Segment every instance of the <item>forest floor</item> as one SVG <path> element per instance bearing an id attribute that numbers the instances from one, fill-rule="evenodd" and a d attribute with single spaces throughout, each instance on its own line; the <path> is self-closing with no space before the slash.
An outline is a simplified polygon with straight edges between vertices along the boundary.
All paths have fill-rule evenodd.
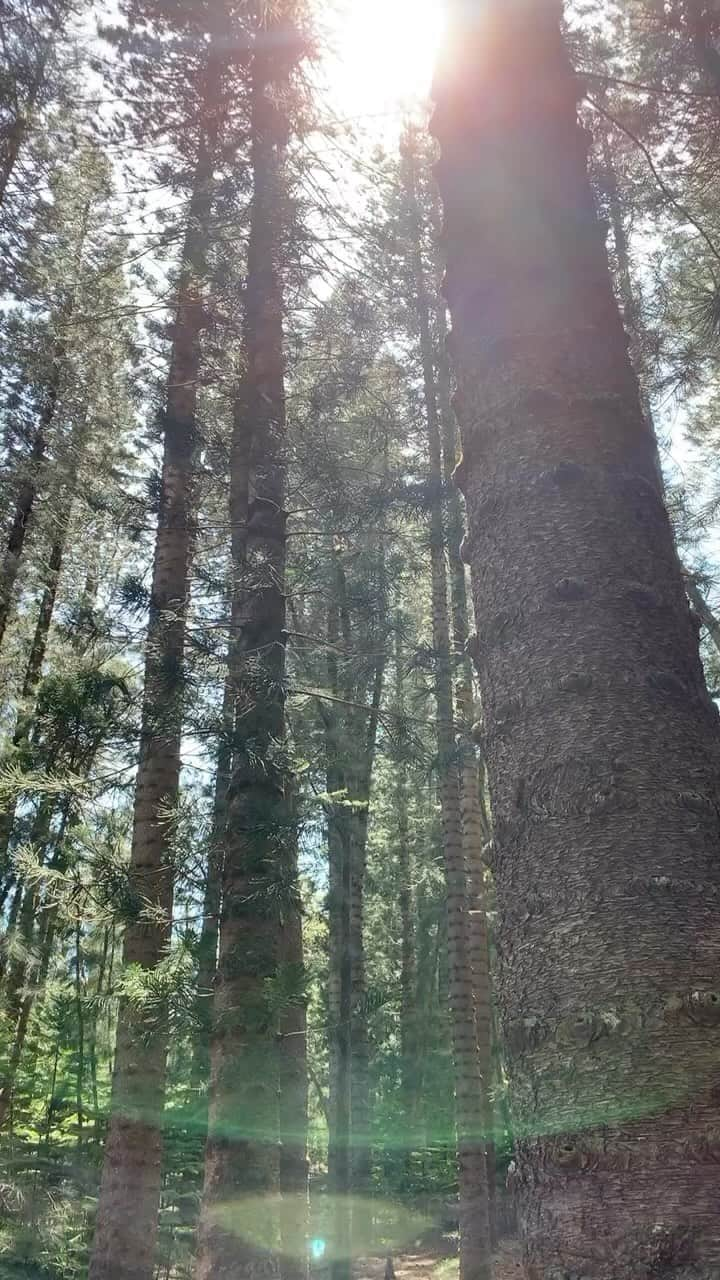
<path id="1" fill-rule="evenodd" d="M 393 1255 L 395 1280 L 457 1280 L 458 1268 L 455 1237 L 439 1235 L 404 1252 Z M 522 1270 L 519 1242 L 513 1240 L 504 1240 L 495 1254 L 493 1266 L 493 1280 L 521 1280 Z M 385 1280 L 386 1257 L 358 1259 L 353 1269 L 353 1280 Z"/>

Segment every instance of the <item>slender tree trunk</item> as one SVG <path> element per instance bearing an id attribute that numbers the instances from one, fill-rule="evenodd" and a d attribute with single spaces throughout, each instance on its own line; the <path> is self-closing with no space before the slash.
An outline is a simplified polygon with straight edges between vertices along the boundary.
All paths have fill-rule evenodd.
<path id="1" fill-rule="evenodd" d="M 694 579 L 690 574 L 685 574 L 685 581 L 686 591 L 692 607 L 696 614 L 700 625 L 705 627 L 716 649 L 720 654 L 720 622 L 708 604 Z"/>
<path id="2" fill-rule="evenodd" d="M 643 357 L 643 323 L 641 305 L 636 294 L 631 267 L 629 246 L 617 176 L 608 137 L 604 134 L 602 143 L 603 165 L 602 179 L 608 202 L 611 228 L 617 266 L 617 280 L 625 327 L 630 339 L 630 352 L 632 361 L 638 376 L 640 401 L 647 424 L 656 443 L 656 469 L 661 492 L 666 493 L 652 404 L 645 383 L 645 371 Z"/>
<path id="3" fill-rule="evenodd" d="M 344 826 L 347 820 L 345 774 L 341 766 L 345 753 L 343 722 L 339 707 L 324 715 L 327 789 L 330 797 L 327 824 L 329 890 L 328 899 L 329 956 L 328 961 L 329 1059 L 328 1122 L 328 1185 L 334 1211 L 331 1272 L 332 1280 L 350 1280 L 352 1253 L 350 1193 L 351 1187 L 351 1058 L 352 968 L 350 944 L 351 898 L 352 885 L 350 849 Z M 340 603 L 335 556 L 333 552 L 333 579 L 328 607 L 327 642 L 328 684 L 335 698 L 342 696 L 337 655 L 340 644 Z"/>
<path id="4" fill-rule="evenodd" d="M 145 667 L 145 683 L 129 877 L 138 895 L 154 904 L 164 923 L 133 922 L 125 928 L 123 962 L 152 972 L 169 945 L 173 896 L 173 877 L 167 851 L 172 828 L 167 815 L 178 799 L 183 708 L 183 661 L 194 512 L 193 468 L 197 439 L 197 391 L 200 366 L 206 251 L 212 203 L 212 176 L 218 129 L 216 101 L 220 60 L 209 56 L 202 101 L 202 133 L 184 243 L 165 410 L 160 512 L 156 537 Z M 119 1008 L 111 1107 L 89 1280 L 150 1280 L 153 1273 L 161 1182 L 162 1123 L 167 1045 L 166 1019 L 162 1012 L 152 1018 L 123 1000 Z"/>
<path id="5" fill-rule="evenodd" d="M 281 1280 L 306 1280 L 308 1269 L 308 1242 L 309 1220 L 307 1138 L 308 1110 L 307 1026 L 306 1003 L 303 993 L 282 1011 L 279 1029 L 279 1116 L 280 1138 L 279 1183 L 282 1200 L 281 1219 Z M 292 986 L 304 984 L 305 972 L 302 923 L 302 905 L 298 880 L 297 856 L 295 851 L 289 871 L 294 888 L 283 908 L 280 938 L 280 961 Z"/>
<path id="6" fill-rule="evenodd" d="M 70 522 L 77 476 L 77 461 L 71 467 L 66 496 L 53 530 L 53 535 L 44 577 L 44 585 L 24 677 L 21 696 L 23 707 L 19 715 L 12 741 L 13 752 L 17 752 L 27 743 L 33 722 L 33 698 L 42 672 L 57 595 L 66 543 Z M 0 894 L 0 911 L 13 879 L 10 869 L 9 848 L 15 820 L 17 801 L 12 801 L 8 809 L 0 814 L 0 875 L 3 879 Z M 76 450 L 84 444 L 86 417 L 84 414 L 77 430 L 73 431 L 70 443 L 70 456 L 75 458 Z"/>
<path id="7" fill-rule="evenodd" d="M 409 789 L 407 765 L 404 746 L 401 742 L 395 763 L 395 815 L 397 827 L 397 869 L 399 885 L 398 900 L 400 915 L 401 940 L 400 951 L 400 1015 L 401 1087 L 405 1132 L 409 1135 L 410 1143 L 414 1143 L 418 1092 L 418 1048 L 416 994 L 415 938 L 412 888 L 413 872 L 409 820 Z M 402 621 L 399 616 L 396 620 L 395 645 L 395 712 L 398 718 L 398 732 L 404 734 L 405 700 L 404 666 L 405 662 L 402 640 Z M 412 1149 L 409 1144 L 407 1156 L 408 1164 Z"/>
<path id="8" fill-rule="evenodd" d="M 29 86 L 27 97 L 0 142 L 0 208 L 4 205 L 8 186 L 12 177 L 35 110 L 46 81 L 47 68 L 60 27 L 60 10 L 51 24 L 51 31 L 44 41 L 37 59 L 35 73 Z"/>
<path id="9" fill-rule="evenodd" d="M 492 837 L 489 817 L 482 802 L 485 769 L 478 760 L 473 735 L 475 708 L 471 662 L 466 650 L 470 633 L 468 601 L 465 568 L 462 558 L 462 543 L 465 525 L 460 493 L 453 489 L 452 479 L 457 461 L 456 428 L 449 391 L 449 372 L 446 353 L 447 337 L 444 311 L 438 311 L 439 338 L 442 346 L 438 362 L 438 395 L 442 433 L 442 478 L 449 496 L 446 521 L 453 637 L 456 669 L 456 704 L 461 775 L 461 806 L 468 885 L 468 934 L 479 1063 L 482 1084 L 483 1130 L 485 1134 L 489 1225 L 492 1247 L 498 1242 L 495 1215 L 496 1185 L 494 1122 L 492 1091 L 493 1062 L 492 988 L 483 849 Z"/>
<path id="10" fill-rule="evenodd" d="M 471 646 L 482 682 L 484 741 L 494 819 L 501 1004 L 518 1144 L 516 1173 L 529 1276 L 588 1275 L 597 1280 L 635 1280 L 653 1271 L 711 1279 L 720 1263 L 720 1178 L 716 1068 L 720 999 L 715 980 L 720 933 L 714 904 L 719 893 L 717 712 L 708 698 L 672 535 L 658 485 L 655 443 L 644 419 L 586 173 L 587 139 L 576 123 L 577 88 L 561 41 L 559 0 L 492 2 L 479 9 L 455 5 L 436 82 L 434 130 L 443 147 L 438 173 L 445 209 L 448 296 L 464 455 L 458 478 L 468 503 L 469 547 L 479 631 Z"/>
<path id="11" fill-rule="evenodd" d="M 55 538 L 51 548 L 46 579 L 23 683 L 22 701 L 26 709 L 30 704 L 41 674 L 58 586 L 65 540 Z M 17 800 L 11 800 L 7 809 L 0 813 L 0 863 L 2 882 L 0 910 L 15 878 L 11 869 L 10 848 L 17 808 Z M 27 741 L 32 723 L 32 716 L 21 710 L 13 736 L 12 745 L 14 751 L 19 751 Z"/>
<path id="12" fill-rule="evenodd" d="M 622 303 L 624 322 L 634 346 L 639 353 L 642 319 L 633 282 L 630 261 L 630 254 L 617 176 L 608 139 L 605 135 L 602 142 L 604 186 L 607 199 L 618 271 L 620 299 Z M 720 652 L 720 624 L 709 607 L 693 576 L 685 570 L 685 587 L 687 595 L 701 625 L 705 627 L 716 649 Z M 643 369 L 637 357 L 634 362 L 640 381 L 640 399 L 647 423 L 656 440 L 655 421 L 649 396 L 643 386 Z M 664 489 L 664 479 L 658 450 L 657 467 L 660 484 Z"/>
<path id="13" fill-rule="evenodd" d="M 352 1217 L 350 1200 L 351 1180 L 351 1109 L 352 1040 L 351 1031 L 352 997 L 352 964 L 350 939 L 352 876 L 349 843 L 341 837 L 338 842 L 336 870 L 330 888 L 336 887 L 337 903 L 331 910 L 331 926 L 334 921 L 336 938 L 331 937 L 330 960 L 335 959 L 338 973 L 336 1015 L 332 1023 L 331 1064 L 331 1116 L 335 1132 L 331 1131 L 328 1162 L 330 1187 L 335 1213 L 335 1238 L 332 1243 L 334 1251 L 331 1267 L 331 1280 L 350 1280 L 352 1269 Z"/>
<path id="14" fill-rule="evenodd" d="M 53 345 L 48 379 L 29 455 L 25 461 L 24 472 L 17 494 L 0 570 L 0 646 L 3 640 L 12 609 L 14 591 L 24 551 L 26 537 L 32 522 L 39 492 L 40 479 L 44 468 L 50 435 L 63 389 L 69 376 L 66 330 L 75 309 L 77 291 L 81 273 L 92 203 L 87 202 L 83 209 L 74 256 L 74 279 L 68 296 L 58 312 L 56 323 L 58 332 Z"/>
<path id="15" fill-rule="evenodd" d="M 218 743 L 212 825 L 208 849 L 202 923 L 198 947 L 198 964 L 196 1018 L 198 1026 L 193 1052 L 192 1085 L 198 1096 L 202 1094 L 204 1102 L 199 1106 L 196 1121 L 204 1141 L 207 1119 L 206 1091 L 209 1083 L 211 1034 L 212 1030 L 212 998 L 216 972 L 223 868 L 223 849 L 226 819 L 227 794 L 231 776 L 234 696 L 232 683 L 228 672 L 224 683 L 220 737 Z"/>
<path id="16" fill-rule="evenodd" d="M 384 657 L 376 660 L 370 704 L 365 724 L 357 723 L 357 711 L 351 713 L 345 751 L 350 750 L 349 768 L 347 772 L 348 791 L 351 805 L 345 830 L 351 867 L 349 946 L 351 965 L 351 1188 L 356 1196 L 369 1197 L 372 1180 L 372 1144 L 369 1068 L 369 1043 L 364 932 L 364 900 L 371 787 L 385 668 Z"/>
<path id="17" fill-rule="evenodd" d="M 94 1142 L 99 1150 L 103 1130 L 99 1100 L 97 1070 L 97 1055 L 98 1021 L 101 1007 L 100 1003 L 104 994 L 104 983 L 108 957 L 110 933 L 106 926 L 103 931 L 103 942 L 97 977 L 95 994 L 96 1002 L 93 1011 L 91 1029 L 89 1040 L 89 1058 L 90 1064 L 93 1107 L 93 1120 Z"/>
<path id="18" fill-rule="evenodd" d="M 51 376 L 30 452 L 25 464 L 25 474 L 18 491 L 12 520 L 7 537 L 4 555 L 0 569 L 0 645 L 2 642 L 12 608 L 14 588 L 18 575 L 27 535 L 33 515 L 38 492 L 39 474 L 45 460 L 50 427 L 54 417 L 61 387 L 64 364 L 64 343 L 57 342 L 53 358 Z"/>
<path id="19" fill-rule="evenodd" d="M 295 839 L 291 775 L 285 747 L 285 651 L 286 463 L 282 288 L 279 268 L 284 210 L 281 141 L 283 122 L 269 92 L 275 80 L 272 37 L 277 28 L 268 27 L 254 56 L 251 77 L 251 165 L 253 180 L 245 305 L 245 370 L 235 424 L 237 446 L 250 460 L 250 487 L 246 530 L 234 515 L 235 505 L 248 500 L 248 478 L 242 467 L 231 475 L 233 542 L 233 619 L 230 670 L 235 699 L 234 761 L 229 792 L 219 959 L 214 1011 L 209 1129 L 196 1275 L 199 1280 L 226 1280 L 275 1274 L 275 1259 L 218 1213 L 218 1206 L 230 1198 L 243 1197 L 249 1210 L 273 1224 L 273 1194 L 278 1186 L 277 1020 L 268 992 L 268 982 L 278 970 L 279 890 L 293 875 Z M 304 1141 L 298 1131 L 294 1156 Z"/>
<path id="20" fill-rule="evenodd" d="M 2 149 L 0 153 L 0 207 L 4 204 L 7 189 L 18 160 L 21 146 L 26 132 L 26 120 L 23 114 L 18 114 L 13 121 L 2 140 Z"/>
<path id="21" fill-rule="evenodd" d="M 57 909 L 53 907 L 47 915 L 44 932 L 39 927 L 40 939 L 39 953 L 32 956 L 41 897 L 40 885 L 26 886 L 18 921 L 18 930 L 22 951 L 8 969 L 4 992 L 4 1002 L 8 1018 L 13 1028 L 13 1042 L 8 1061 L 0 1086 L 0 1130 L 4 1127 L 10 1113 L 15 1083 L 25 1044 L 30 1017 L 37 993 L 43 991 L 47 976 L 55 933 Z M 41 867 L 50 850 L 49 835 L 53 812 L 50 800 L 46 799 L 40 805 L 30 836 L 30 844 L 40 849 L 39 860 Z M 55 850 L 50 860 L 52 870 L 63 864 L 63 843 L 70 815 L 70 802 L 65 802 L 61 815 L 59 831 L 51 842 Z"/>
<path id="22" fill-rule="evenodd" d="M 77 1030 L 77 1043 L 76 1047 L 77 1057 L 75 1078 L 76 1092 L 77 1140 L 78 1149 L 82 1151 L 84 1132 L 83 1089 L 85 1069 L 85 1033 L 83 999 L 82 951 L 81 946 L 81 922 L 78 916 L 75 931 L 75 999 Z"/>
<path id="23" fill-rule="evenodd" d="M 686 19 L 698 67 L 715 94 L 720 98 L 720 51 L 715 47 L 710 24 L 710 7 L 702 0 L 685 0 Z M 715 19 L 717 22 L 717 9 L 715 5 Z"/>
<path id="24" fill-rule="evenodd" d="M 430 537 L 433 647 L 434 651 L 440 798 L 447 897 L 449 994 L 453 1034 L 460 1204 L 460 1280 L 482 1280 L 490 1275 L 491 1251 L 483 1106 L 484 1082 L 480 1073 L 474 995 L 473 953 L 468 912 L 469 897 L 467 842 L 470 832 L 463 829 L 461 771 L 455 737 L 453 683 L 443 512 L 442 454 L 432 338 L 419 237 L 414 248 L 414 269 L 432 488 L 433 492 Z M 416 201 L 413 183 L 412 198 Z"/>
<path id="25" fill-rule="evenodd" d="M 330 686 L 344 706 L 322 716 L 325 722 L 328 790 L 331 794 L 342 793 L 342 799 L 331 807 L 328 824 L 328 846 L 330 869 L 330 1015 L 332 1031 L 330 1041 L 330 1095 L 329 1180 L 342 1218 L 347 1206 L 346 1222 L 338 1228 L 347 1257 L 336 1264 L 342 1270 L 352 1253 L 352 1197 L 368 1198 L 371 1189 L 372 1167 L 368 1027 L 364 940 L 364 899 L 370 794 L 385 665 L 383 657 L 376 659 L 368 708 L 357 711 L 369 690 L 359 690 L 352 668 L 353 637 L 346 578 L 338 549 L 332 548 L 332 600 L 328 615 L 328 670 Z M 348 999 L 350 1012 L 349 1042 L 339 1012 Z M 349 902 L 345 904 L 346 861 L 349 865 Z M 349 1162 L 339 1148 L 346 1140 L 350 1146 Z M 343 1129 L 346 1104 L 350 1106 L 347 1136 Z M 340 645 L 343 652 L 342 675 L 335 654 Z M 348 972 L 350 984 L 349 998 L 342 985 Z M 343 932 L 346 918 L 349 932 Z M 349 969 L 344 963 L 349 954 Z"/>

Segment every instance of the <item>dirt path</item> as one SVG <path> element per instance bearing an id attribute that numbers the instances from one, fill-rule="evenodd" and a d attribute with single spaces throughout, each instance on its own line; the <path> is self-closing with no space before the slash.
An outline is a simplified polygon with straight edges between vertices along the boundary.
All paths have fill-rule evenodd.
<path id="1" fill-rule="evenodd" d="M 443 1236 L 427 1244 L 393 1256 L 395 1280 L 457 1280 L 456 1243 L 452 1237 Z M 519 1247 L 515 1240 L 503 1243 L 495 1256 L 493 1270 L 493 1280 L 522 1280 L 522 1267 Z M 359 1259 L 353 1269 L 353 1280 L 385 1280 L 386 1258 Z"/>

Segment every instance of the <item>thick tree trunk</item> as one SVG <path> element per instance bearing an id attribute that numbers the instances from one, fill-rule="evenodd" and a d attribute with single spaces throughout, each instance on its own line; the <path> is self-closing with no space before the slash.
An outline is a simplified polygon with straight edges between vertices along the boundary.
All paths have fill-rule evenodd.
<path id="1" fill-rule="evenodd" d="M 178 799 L 183 708 L 183 660 L 194 512 L 193 470 L 197 438 L 197 391 L 200 366 L 206 248 L 212 201 L 212 175 L 218 128 L 214 105 L 219 71 L 217 61 L 209 61 L 203 105 L 204 123 L 185 235 L 164 419 L 164 446 L 146 654 L 140 752 L 136 785 L 130 876 L 134 891 L 158 910 L 164 923 L 141 921 L 126 926 L 122 961 L 152 972 L 169 945 L 173 897 L 173 876 L 167 850 L 172 828 L 167 815 Z M 89 1280 L 150 1280 L 153 1272 L 161 1180 L 162 1121 L 168 1032 L 163 1013 L 149 1015 L 123 1001 L 119 1009 L 111 1107 Z"/>
<path id="2" fill-rule="evenodd" d="M 472 644 L 482 687 L 485 749 L 494 817 L 501 1003 L 518 1143 L 516 1172 L 529 1275 L 635 1280 L 652 1272 L 710 1280 L 720 1267 L 717 1058 L 720 1031 L 717 783 L 719 756 L 717 713 L 704 688 L 696 635 L 657 478 L 655 444 L 643 416 L 586 173 L 587 141 L 576 122 L 577 89 L 561 41 L 559 0 L 496 0 L 479 8 L 454 4 L 446 51 L 437 76 L 434 129 L 443 149 L 438 174 L 445 207 L 448 297 L 464 454 L 458 477 L 468 503 L 469 547 L 479 631 Z"/>
<path id="3" fill-rule="evenodd" d="M 251 85 L 251 161 L 253 184 L 245 308 L 246 367 L 235 421 L 236 449 L 251 461 L 246 529 L 236 511 L 248 497 L 248 475 L 242 465 L 231 474 L 234 584 L 230 673 L 235 699 L 234 761 L 229 792 L 219 959 L 214 1011 L 209 1129 L 196 1275 L 199 1280 L 225 1280 L 276 1273 L 274 1253 L 261 1250 L 250 1228 L 264 1219 L 272 1228 L 274 1194 L 278 1186 L 278 1088 L 277 1019 L 267 987 L 279 962 L 280 888 L 287 893 L 295 856 L 294 814 L 290 798 L 292 781 L 284 744 L 286 605 L 284 592 L 286 547 L 283 298 L 279 269 L 284 201 L 281 175 L 283 122 L 269 95 L 274 78 L 272 37 L 265 32 L 262 52 L 255 52 Z M 235 1224 L 219 1207 L 240 1197 L 253 1217 Z M 299 1114 L 293 1149 L 296 1160 L 303 1121 Z"/>

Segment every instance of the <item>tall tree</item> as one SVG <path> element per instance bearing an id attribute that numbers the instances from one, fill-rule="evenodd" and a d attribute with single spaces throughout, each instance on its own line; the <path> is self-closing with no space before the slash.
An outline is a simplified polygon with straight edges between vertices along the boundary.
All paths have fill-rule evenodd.
<path id="1" fill-rule="evenodd" d="M 266 1213 L 272 1233 L 274 1192 L 285 1190 L 290 1202 L 286 1228 L 293 1220 L 303 1234 L 302 1216 L 291 1201 L 302 1200 L 307 1178 L 305 1092 L 302 1054 L 287 1062 L 283 1080 L 301 1113 L 289 1116 L 286 1096 L 281 1115 L 292 1131 L 278 1134 L 277 1012 L 271 994 L 283 960 L 301 967 L 292 777 L 285 732 L 285 658 L 286 632 L 285 571 L 287 530 L 283 251 L 287 236 L 288 200 L 284 163 L 289 128 L 288 85 L 305 45 L 291 4 L 276 11 L 250 7 L 247 39 L 251 50 L 248 98 L 252 191 L 244 304 L 243 367 L 235 408 L 230 477 L 230 517 L 232 536 L 232 612 L 229 673 L 234 705 L 233 759 L 228 793 L 223 860 L 221 929 L 214 1003 L 209 1125 L 196 1271 L 200 1279 L 267 1274 L 268 1263 L 244 1221 L 233 1222 L 232 1207 L 238 1196 L 249 1197 L 250 1213 Z M 304 1238 L 282 1241 L 290 1259 L 289 1272 L 301 1272 L 306 1254 Z M 279 1186 L 278 1135 L 284 1150 L 282 1168 L 285 1186 Z M 253 1197 L 267 1197 L 264 1208 Z"/>
<path id="2" fill-rule="evenodd" d="M 163 457 L 147 639 L 140 751 L 136 784 L 130 875 L 135 895 L 145 904 L 139 918 L 125 927 L 123 963 L 152 973 L 169 945 L 173 909 L 172 813 L 178 799 L 184 702 L 183 669 L 194 512 L 194 481 L 198 440 L 198 398 L 202 333 L 206 321 L 205 292 L 214 175 L 220 134 L 223 61 L 214 45 L 200 45 L 187 123 L 195 142 L 190 193 L 178 275 L 172 343 L 162 424 Z M 113 1083 L 112 1112 L 107 1138 L 90 1273 L 93 1280 L 126 1277 L 148 1280 L 153 1270 L 161 1180 L 162 1125 L 167 1049 L 167 1023 L 163 1011 L 149 1010 L 125 998 L 119 1009 Z"/>
<path id="3" fill-rule="evenodd" d="M 405 138 L 404 157 L 410 220 L 410 251 L 416 319 L 419 340 L 427 430 L 430 494 L 430 547 L 433 653 L 437 715 L 439 790 L 443 830 L 443 848 L 447 886 L 449 984 L 455 1072 L 460 1208 L 460 1269 L 463 1280 L 490 1275 L 490 1229 L 484 1128 L 486 1108 L 482 1099 L 487 1086 L 481 1074 L 476 1023 L 473 972 L 473 943 L 477 932 L 471 930 L 470 903 L 471 858 L 481 851 L 470 846 L 479 833 L 468 821 L 474 810 L 467 795 L 463 812 L 463 775 L 455 735 L 455 705 L 443 495 L 444 483 L 441 429 L 430 306 L 422 249 L 422 233 L 418 199 L 414 141 L 411 134 Z M 483 1019 L 488 1020 L 489 1008 L 482 1008 Z"/>
<path id="4" fill-rule="evenodd" d="M 714 1079 L 720 1000 L 712 979 L 719 932 L 712 907 L 720 887 L 717 854 L 717 713 L 707 694 L 672 534 L 658 485 L 654 441 L 644 419 L 586 172 L 587 140 L 576 121 L 578 90 L 562 41 L 560 0 L 514 0 L 510 3 L 452 5 L 447 41 L 436 77 L 434 131 L 442 147 L 438 175 L 444 204 L 447 263 L 445 287 L 453 321 L 452 346 L 463 447 L 460 481 L 468 505 L 470 558 L 479 630 L 471 645 L 482 685 L 487 760 L 495 825 L 500 993 L 518 1140 L 516 1176 L 529 1272 L 635 1278 L 653 1269 L 711 1277 L 717 1269 L 719 1168 L 713 1152 L 718 1106 Z"/>

